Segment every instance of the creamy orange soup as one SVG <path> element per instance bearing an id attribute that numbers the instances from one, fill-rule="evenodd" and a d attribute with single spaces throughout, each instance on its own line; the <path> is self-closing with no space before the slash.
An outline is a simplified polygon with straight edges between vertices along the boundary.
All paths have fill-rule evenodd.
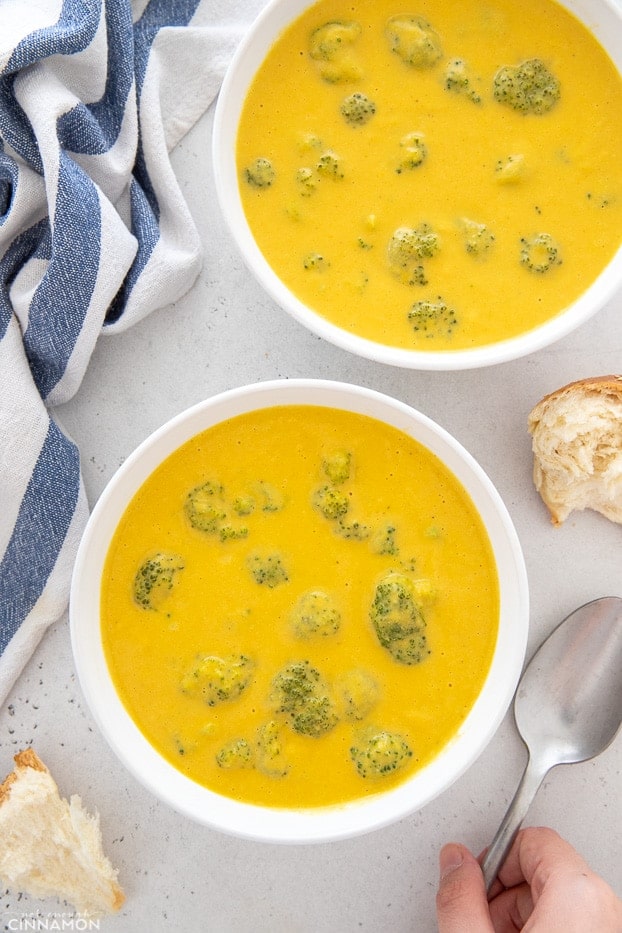
<path id="1" fill-rule="evenodd" d="M 287 406 L 239 416 L 198 435 L 167 459 L 145 483 L 129 505 L 112 540 L 102 581 L 101 624 L 106 656 L 115 685 L 132 718 L 154 747 L 179 770 L 217 793 L 279 808 L 330 805 L 382 791 L 421 768 L 450 740 L 471 709 L 489 669 L 497 635 L 499 598 L 496 568 L 488 537 L 469 496 L 438 460 L 408 436 L 373 419 L 333 409 Z"/>
<path id="2" fill-rule="evenodd" d="M 260 249 L 279 276 L 300 299 L 339 327 L 383 344 L 428 351 L 470 348 L 512 337 L 550 320 L 581 294 L 610 261 L 622 242 L 622 81 L 613 63 L 584 26 L 558 4 L 546 0 L 424 1 L 408 7 L 390 0 L 319 0 L 276 40 L 252 84 L 240 120 L 237 149 L 240 191 L 246 216 Z"/>

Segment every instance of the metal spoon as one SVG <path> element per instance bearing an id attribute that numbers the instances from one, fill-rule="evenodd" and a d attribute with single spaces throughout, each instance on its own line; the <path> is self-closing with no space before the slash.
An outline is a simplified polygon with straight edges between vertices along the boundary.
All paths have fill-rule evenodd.
<path id="1" fill-rule="evenodd" d="M 487 891 L 491 887 L 536 793 L 548 771 L 556 765 L 586 761 L 601 753 L 613 740 L 622 722 L 622 597 L 604 597 L 585 604 L 562 621 L 535 653 L 520 680 L 514 700 L 514 713 L 517 726 L 529 752 L 529 760 L 516 793 L 482 864 Z"/>

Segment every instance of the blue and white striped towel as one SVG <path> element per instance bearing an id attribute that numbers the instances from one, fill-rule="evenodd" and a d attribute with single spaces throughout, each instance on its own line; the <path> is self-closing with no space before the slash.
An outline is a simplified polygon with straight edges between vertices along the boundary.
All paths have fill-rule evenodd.
<path id="1" fill-rule="evenodd" d="M 50 408 L 69 399 L 77 390 L 100 332 L 117 332 L 181 296 L 193 284 L 201 265 L 200 242 L 167 155 L 213 100 L 235 45 L 253 14 L 250 0 L 4 0 L 0 4 L 0 706 L 48 626 L 66 612 L 71 570 L 87 512 L 78 451 L 49 415 Z"/>

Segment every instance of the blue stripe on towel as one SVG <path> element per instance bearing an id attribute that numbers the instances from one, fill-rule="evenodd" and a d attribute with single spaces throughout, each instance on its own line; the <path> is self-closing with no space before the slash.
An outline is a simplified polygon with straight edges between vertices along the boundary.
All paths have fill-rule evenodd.
<path id="1" fill-rule="evenodd" d="M 87 314 L 99 271 L 101 234 L 101 222 L 99 198 L 91 180 L 66 154 L 61 153 L 50 262 L 30 306 L 29 323 L 24 335 L 24 344 L 36 385 L 43 398 L 47 397 L 64 373 Z M 54 314 L 50 314 L 50 308 L 54 308 Z"/>
<path id="2" fill-rule="evenodd" d="M 77 502 L 80 485 L 79 455 L 76 446 L 65 437 L 52 420 L 46 437 L 26 490 L 12 536 L 0 565 L 0 653 L 4 649 L 39 598 L 53 569 L 69 528 Z"/>

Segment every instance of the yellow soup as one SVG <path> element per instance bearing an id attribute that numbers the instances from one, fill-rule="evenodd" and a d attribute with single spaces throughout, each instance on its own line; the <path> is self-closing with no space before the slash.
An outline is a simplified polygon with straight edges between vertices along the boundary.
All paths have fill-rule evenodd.
<path id="1" fill-rule="evenodd" d="M 489 669 L 497 637 L 499 598 L 496 568 L 487 534 L 467 493 L 440 462 L 412 438 L 373 419 L 339 410 L 285 405 L 232 418 L 195 437 L 167 459 L 144 484 L 129 505 L 111 543 L 102 584 L 101 613 L 105 653 L 115 685 L 131 716 L 154 747 L 183 773 L 223 795 L 274 807 L 313 807 L 333 804 L 383 791 L 430 761 L 455 733 L 471 709 Z"/>
<path id="2" fill-rule="evenodd" d="M 425 0 L 409 8 L 389 0 L 363 0 L 355 5 L 337 0 L 319 0 L 276 40 L 250 87 L 238 130 L 237 158 L 241 196 L 249 225 L 268 263 L 302 301 L 341 328 L 383 344 L 428 351 L 477 347 L 524 333 L 556 315 L 581 294 L 610 261 L 622 242 L 622 82 L 614 64 L 588 30 L 562 7 L 546 0 L 468 0 Z"/>

